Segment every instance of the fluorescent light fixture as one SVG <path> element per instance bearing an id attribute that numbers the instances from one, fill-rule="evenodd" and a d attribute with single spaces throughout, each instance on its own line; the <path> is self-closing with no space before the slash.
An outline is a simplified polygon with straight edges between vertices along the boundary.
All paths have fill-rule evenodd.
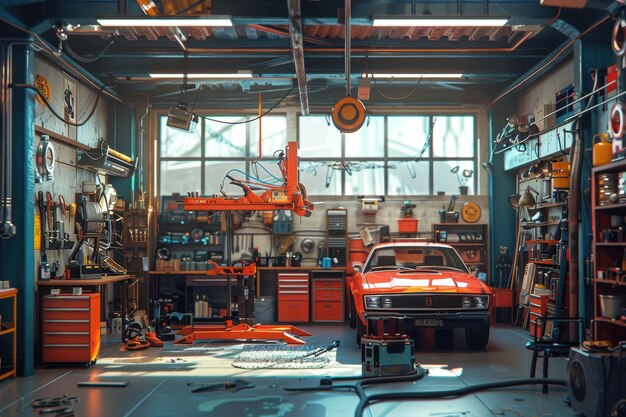
<path id="1" fill-rule="evenodd" d="M 439 26 L 450 27 L 502 27 L 508 22 L 509 18 L 499 17 L 436 17 L 426 16 L 422 17 L 410 16 L 411 17 L 402 16 L 400 17 L 388 17 L 380 18 L 374 17 L 372 22 L 373 26 L 386 27 L 435 27 Z"/>
<path id="2" fill-rule="evenodd" d="M 225 17 L 216 17 L 190 18 L 173 18 L 163 17 L 155 18 L 151 17 L 137 18 L 98 18 L 97 21 L 103 27 L 233 27 L 232 19 Z"/>
<path id="3" fill-rule="evenodd" d="M 253 78 L 253 74 L 249 71 L 241 71 L 243 72 L 229 73 L 190 73 L 186 74 L 187 78 L 188 79 L 249 79 Z M 153 79 L 183 79 L 186 75 L 182 73 L 150 73 L 149 76 Z"/>
<path id="4" fill-rule="evenodd" d="M 376 79 L 388 79 L 392 78 L 403 79 L 457 79 L 464 77 L 462 73 L 448 73 L 430 74 L 408 73 L 372 73 L 368 74 L 362 74 L 362 78 L 372 77 Z"/>

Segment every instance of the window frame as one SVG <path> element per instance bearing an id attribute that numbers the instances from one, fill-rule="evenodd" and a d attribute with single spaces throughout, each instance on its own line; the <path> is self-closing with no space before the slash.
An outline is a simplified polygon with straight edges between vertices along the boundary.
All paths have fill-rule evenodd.
<path id="1" fill-rule="evenodd" d="M 432 142 L 434 138 L 431 138 L 431 142 L 426 153 L 422 156 L 421 160 L 428 160 L 429 179 L 428 193 L 423 196 L 431 196 L 436 194 L 436 190 L 434 190 L 434 162 L 459 161 L 472 161 L 474 168 L 474 174 L 471 179 L 472 188 L 474 195 L 478 195 L 478 178 L 477 171 L 478 155 L 480 151 L 477 141 L 478 133 L 478 114 L 475 112 L 468 111 L 466 112 L 400 113 L 376 114 L 372 114 L 371 117 L 384 117 L 384 148 L 383 157 L 373 158 L 352 158 L 346 157 L 346 134 L 341 132 L 341 159 L 336 162 L 377 162 L 385 165 L 384 180 L 384 195 L 389 195 L 389 167 L 390 162 L 404 162 L 411 161 L 412 158 L 389 157 L 388 118 L 401 116 L 408 117 L 429 117 L 428 126 L 431 126 L 433 117 L 452 117 L 469 116 L 473 117 L 472 157 L 434 157 Z M 341 176 L 341 194 L 310 194 L 318 196 L 331 196 L 352 197 L 355 195 L 346 195 L 346 175 L 345 170 L 340 170 Z M 300 160 L 310 162 L 323 162 L 329 158 L 310 158 L 300 155 Z M 300 136 L 300 119 L 303 115 L 297 114 L 297 125 L 298 139 Z M 403 196 L 394 194 L 394 197 Z M 315 113 L 310 116 L 316 116 Z"/>
<path id="2" fill-rule="evenodd" d="M 435 162 L 457 161 L 471 161 L 474 167 L 474 174 L 470 180 L 473 195 L 479 195 L 478 191 L 479 176 L 477 172 L 480 149 L 477 138 L 479 121 L 478 112 L 467 110 L 468 111 L 399 113 L 393 112 L 382 114 L 371 114 L 371 117 L 384 117 L 384 149 L 382 157 L 352 158 L 346 156 L 346 134 L 341 133 L 341 158 L 336 162 L 374 162 L 385 166 L 383 175 L 384 185 L 383 195 L 389 195 L 389 165 L 393 163 L 400 163 L 414 160 L 410 158 L 389 157 L 389 117 L 429 117 L 428 126 L 432 124 L 432 117 L 451 117 L 468 116 L 473 117 L 472 157 L 434 157 L 432 141 L 427 150 L 420 160 L 427 161 L 429 174 L 428 193 L 420 196 L 434 196 L 438 192 L 434 188 L 434 168 Z M 161 155 L 162 138 L 161 119 L 168 116 L 166 111 L 157 111 L 155 115 L 155 122 L 158 140 L 156 145 L 155 160 L 156 164 L 155 183 L 157 194 L 161 196 L 161 161 L 200 161 L 200 190 L 194 190 L 205 194 L 213 194 L 216 190 L 208 190 L 205 175 L 205 167 L 207 162 L 215 161 L 226 162 L 244 162 L 246 173 L 251 174 L 251 163 L 257 160 L 258 155 L 250 155 L 252 141 L 250 124 L 246 124 L 246 157 L 211 157 L 207 155 L 205 119 L 201 116 L 196 129 L 200 129 L 200 157 L 165 157 Z M 301 113 L 297 112 L 293 113 L 295 117 L 290 117 L 289 108 L 282 112 L 277 112 L 271 115 L 285 117 L 287 134 L 289 138 L 290 126 L 290 119 L 295 125 L 296 137 L 299 138 Z M 226 112 L 198 111 L 200 115 L 218 119 L 222 117 L 245 117 L 249 119 L 256 117 L 252 112 Z M 341 194 L 311 194 L 323 197 L 355 197 L 351 194 L 346 195 L 346 175 L 345 170 L 340 170 L 334 174 L 341 174 Z M 300 154 L 299 161 L 324 162 L 329 158 L 308 158 Z M 408 194 L 394 194 L 394 198 Z M 179 190 L 182 193 L 193 190 Z"/>

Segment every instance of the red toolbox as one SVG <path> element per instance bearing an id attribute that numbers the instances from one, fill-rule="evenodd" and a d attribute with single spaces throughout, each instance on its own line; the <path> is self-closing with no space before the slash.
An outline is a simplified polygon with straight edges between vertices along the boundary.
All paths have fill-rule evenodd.
<path id="1" fill-rule="evenodd" d="M 309 275 L 306 273 L 280 273 L 278 276 L 278 322 L 309 322 Z"/>
<path id="2" fill-rule="evenodd" d="M 41 319 L 42 323 L 42 333 L 41 341 L 43 362 L 83 362 L 89 364 L 95 362 L 100 350 L 100 293 L 73 295 L 46 295 L 43 299 Z"/>
<path id="3" fill-rule="evenodd" d="M 312 321 L 317 322 L 340 322 L 344 321 L 344 309 L 345 311 L 344 301 L 345 275 L 343 271 L 311 271 L 312 293 Z"/>

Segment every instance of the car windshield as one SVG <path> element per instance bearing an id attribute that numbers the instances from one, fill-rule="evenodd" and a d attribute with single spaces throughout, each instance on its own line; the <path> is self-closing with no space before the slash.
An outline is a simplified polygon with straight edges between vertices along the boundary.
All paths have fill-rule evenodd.
<path id="1" fill-rule="evenodd" d="M 396 269 L 416 270 L 423 269 L 453 269 L 468 272 L 467 267 L 454 248 L 448 247 L 426 247 L 404 246 L 395 246 L 393 247 L 382 247 L 374 250 L 364 268 L 364 273 L 373 270 Z"/>

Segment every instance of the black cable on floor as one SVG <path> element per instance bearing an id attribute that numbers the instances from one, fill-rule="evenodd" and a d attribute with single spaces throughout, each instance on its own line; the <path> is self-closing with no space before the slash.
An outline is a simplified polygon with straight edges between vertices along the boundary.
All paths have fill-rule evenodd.
<path id="1" fill-rule="evenodd" d="M 373 402 L 380 402 L 396 400 L 411 400 L 445 398 L 454 398 L 486 390 L 524 385 L 544 384 L 566 386 L 566 381 L 557 379 L 542 379 L 534 378 L 503 381 L 467 386 L 458 389 L 442 391 L 438 391 L 391 393 L 382 393 L 367 395 L 364 390 L 365 386 L 384 383 L 415 381 L 424 377 L 428 372 L 417 364 L 414 372 L 405 375 L 376 377 L 364 377 L 360 376 L 348 377 L 322 378 L 320 386 L 287 388 L 282 388 L 286 391 L 296 392 L 301 391 L 327 391 L 341 389 L 354 390 L 359 398 L 359 402 L 355 410 L 354 417 L 362 417 L 364 409 Z M 357 380 L 355 385 L 332 385 L 333 381 L 340 381 Z"/>
<path id="2" fill-rule="evenodd" d="M 355 411 L 355 417 L 361 417 L 365 408 L 371 403 L 375 401 L 407 400 L 445 398 L 452 398 L 466 395 L 481 391 L 499 388 L 504 388 L 522 385 L 545 384 L 567 386 L 566 380 L 552 379 L 541 379 L 531 378 L 526 379 L 504 381 L 468 386 L 453 390 L 442 391 L 422 392 L 388 393 L 379 393 L 368 396 L 363 392 L 362 396 L 357 388 L 357 390 L 360 400 Z"/>

